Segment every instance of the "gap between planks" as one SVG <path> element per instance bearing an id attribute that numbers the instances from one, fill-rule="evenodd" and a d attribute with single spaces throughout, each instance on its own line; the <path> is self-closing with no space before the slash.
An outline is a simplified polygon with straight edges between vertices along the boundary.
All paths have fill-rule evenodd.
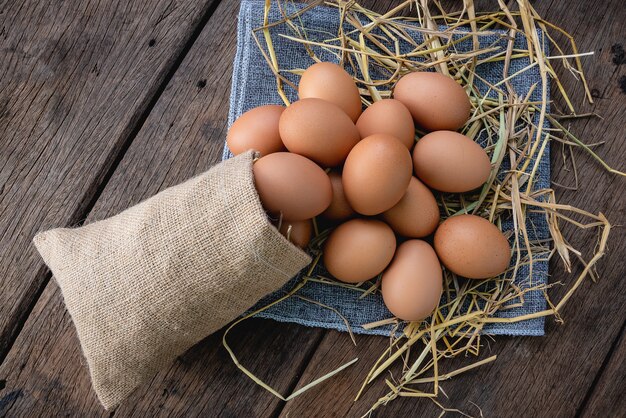
<path id="1" fill-rule="evenodd" d="M 115 156 L 110 156 L 113 161 L 106 171 L 101 182 L 95 186 L 95 191 L 84 208 L 80 206 L 72 215 L 69 224 L 75 227 L 82 226 L 98 200 L 135 138 L 142 128 L 149 115 L 160 97 L 194 44 L 202 31 L 219 5 L 222 0 L 214 0 L 209 6 L 176 57 L 168 71 L 143 110 L 130 128 L 130 132 Z M 45 276 L 39 287 L 34 292 L 34 296 L 21 317 L 17 320 L 14 334 L 9 336 L 9 340 L 5 350 L 0 353 L 0 365 L 2 364 L 22 330 L 31 313 L 53 275 L 47 267 L 43 267 Z"/>
<path id="2" fill-rule="evenodd" d="M 284 395 L 287 396 L 294 391 L 300 382 L 305 370 L 319 347 L 328 330 L 325 330 L 320 333 L 315 340 L 310 346 L 302 362 L 295 372 Z M 285 407 L 288 401 L 280 401 L 269 416 L 272 418 L 278 418 Z"/>
<path id="3" fill-rule="evenodd" d="M 626 321 L 624 321 L 619 332 L 616 335 L 607 354 L 597 372 L 588 390 L 576 411 L 575 418 L 579 418 L 583 416 L 589 402 L 592 398 L 599 382 L 601 378 L 617 349 L 620 340 L 624 332 L 626 325 Z"/>

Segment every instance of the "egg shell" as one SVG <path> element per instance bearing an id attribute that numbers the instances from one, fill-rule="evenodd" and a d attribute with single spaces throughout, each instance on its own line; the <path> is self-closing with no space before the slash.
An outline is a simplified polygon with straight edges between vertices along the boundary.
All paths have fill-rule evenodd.
<path id="1" fill-rule="evenodd" d="M 279 132 L 284 144 L 290 152 L 299 154 L 327 167 L 337 166 L 343 162 L 352 148 L 360 139 L 357 128 L 349 117 L 335 104 L 316 98 L 306 98 L 293 103 L 283 112 L 279 122 Z"/>
<path id="2" fill-rule="evenodd" d="M 355 213 L 346 198 L 343 188 L 341 173 L 334 171 L 328 173 L 332 185 L 333 195 L 331 203 L 327 209 L 323 212 L 322 216 L 332 220 L 344 220 L 352 217 Z"/>
<path id="3" fill-rule="evenodd" d="M 412 238 L 417 238 L 424 237 L 434 232 L 440 220 L 440 215 L 437 203 L 431 191 L 422 183 L 417 178 L 412 177 L 406 192 L 402 198 L 395 206 L 383 213 L 383 218 L 386 223 L 390 225 L 395 232 L 401 235 Z"/>
<path id="4" fill-rule="evenodd" d="M 357 87 L 353 79 L 343 68 L 336 64 L 328 62 L 321 62 L 312 65 L 305 70 L 299 82 L 298 89 L 298 94 L 300 99 L 311 98 L 318 98 L 336 104 L 350 117 L 353 122 L 356 122 L 362 110 L 361 98 Z"/>
<path id="5" fill-rule="evenodd" d="M 444 192 L 461 193 L 475 189 L 483 185 L 490 175 L 491 169 L 491 163 L 484 149 L 468 137 L 459 133 L 451 131 L 436 131 L 426 135 L 419 140 L 413 151 L 413 164 L 415 173 L 419 179 L 432 188 Z"/>
<path id="6" fill-rule="evenodd" d="M 412 117 L 409 111 L 400 101 L 392 99 L 384 99 L 374 103 L 367 108 L 359 118 L 356 125 L 360 135 L 363 138 L 375 134 L 387 134 L 393 136 L 398 139 L 411 151 L 415 143 L 415 128 Z"/>
<path id="7" fill-rule="evenodd" d="M 363 139 L 352 149 L 345 162 L 342 177 L 344 192 L 352 208 L 357 212 L 364 215 L 376 215 L 388 210 L 400 201 L 407 189 L 412 175 L 412 167 L 410 154 L 406 147 L 398 140 L 392 136 L 381 134 L 376 134 Z"/>
<path id="8" fill-rule="evenodd" d="M 429 131 L 442 130 L 456 130 L 462 127 L 469 119 L 471 108 L 470 100 L 464 89 L 453 78 L 434 72 L 413 72 L 402 77 L 397 83 L 393 92 L 393 97 L 403 103 L 409 110 L 416 124 Z"/>
<path id="9" fill-rule="evenodd" d="M 398 246 L 395 256 L 387 269 L 382 276 L 381 290 L 384 302 L 388 309 L 398 318 L 408 321 L 417 321 L 430 316 L 439 303 L 443 289 L 442 270 L 436 254 L 432 247 L 423 240 L 408 240 Z"/>
<path id="10" fill-rule="evenodd" d="M 349 283 L 357 283 L 373 278 L 382 272 L 392 259 L 396 248 L 396 242 L 394 234 L 390 227 L 381 221 L 370 219 L 353 219 L 342 224 L 332 231 L 325 243 L 323 254 L 324 264 L 329 272 L 337 279 Z"/>
<path id="11" fill-rule="evenodd" d="M 434 245 L 436 252 L 444 266 L 457 275 L 473 279 L 483 279 L 497 276 L 506 271 L 510 264 L 511 256 L 511 249 L 508 241 L 499 229 L 487 220 L 478 216 L 466 214 L 451 217 L 445 220 L 436 231 L 434 238 Z"/>
<path id="12" fill-rule="evenodd" d="M 306 248 L 311 239 L 313 228 L 310 218 L 306 220 L 298 221 L 283 221 L 279 230 L 282 235 L 295 245 L 301 248 Z"/>
<path id="13" fill-rule="evenodd" d="M 329 205 L 332 199 L 332 189 L 330 180 L 324 170 L 310 160 L 299 155 L 286 152 L 279 152 L 270 154 L 262 157 L 253 164 L 253 170 L 256 188 L 262 204 L 267 211 L 277 216 L 282 215 L 285 220 L 298 221 L 312 218 L 323 212 Z"/>
<path id="14" fill-rule="evenodd" d="M 279 119 L 285 109 L 285 106 L 275 105 L 266 105 L 251 109 L 239 117 L 232 125 L 227 134 L 227 146 L 235 156 L 251 149 L 258 151 L 262 155 L 267 155 L 274 152 L 287 151 L 279 135 Z"/>

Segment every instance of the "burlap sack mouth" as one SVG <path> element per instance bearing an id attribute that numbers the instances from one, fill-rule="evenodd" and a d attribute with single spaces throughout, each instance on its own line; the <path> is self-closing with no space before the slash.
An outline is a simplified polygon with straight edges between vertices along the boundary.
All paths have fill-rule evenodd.
<path id="1" fill-rule="evenodd" d="M 283 237 L 270 222 L 262 207 L 254 185 L 252 170 L 254 152 L 247 152 L 177 186 L 165 190 L 153 197 L 111 218 L 74 229 L 61 228 L 39 233 L 34 239 L 34 243 L 59 284 L 68 310 L 76 327 L 82 350 L 87 362 L 96 394 L 105 408 L 112 408 L 159 370 L 199 341 L 234 319 L 265 295 L 278 289 L 312 261 L 310 257 Z"/>

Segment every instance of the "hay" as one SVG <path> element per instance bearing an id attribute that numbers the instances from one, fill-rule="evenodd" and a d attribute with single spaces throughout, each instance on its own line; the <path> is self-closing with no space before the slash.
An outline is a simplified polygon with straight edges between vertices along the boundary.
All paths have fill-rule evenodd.
<path id="1" fill-rule="evenodd" d="M 514 220 L 514 266 L 501 276 L 484 281 L 466 281 L 445 270 L 443 299 L 437 309 L 427 321 L 408 323 L 402 333 L 392 332 L 390 345 L 372 367 L 355 399 L 395 364 L 402 364 L 399 378 L 382 380 L 390 390 L 371 407 L 369 412 L 399 397 L 427 397 L 447 411 L 436 399 L 440 393 L 440 382 L 495 360 L 493 356 L 443 374 L 439 372 L 440 360 L 460 356 L 480 356 L 482 329 L 487 323 L 516 322 L 550 315 L 560 322 L 563 307 L 587 278 L 596 279 L 595 266 L 605 253 L 611 225 L 602 213 L 594 214 L 583 209 L 557 203 L 554 190 L 534 188 L 538 164 L 550 142 L 558 142 L 570 153 L 574 182 L 578 184 L 574 149 L 588 153 L 607 171 L 622 176 L 626 174 L 607 165 L 592 149 L 596 144 L 585 144 L 561 123 L 565 118 L 594 116 L 577 115 L 570 99 L 554 68 L 560 64 L 583 84 L 587 100 L 593 102 L 579 59 L 594 53 L 580 53 L 573 38 L 558 26 L 542 19 L 527 0 L 518 0 L 518 10 L 511 10 L 500 0 L 500 11 L 477 12 L 472 0 L 465 0 L 461 11 L 447 13 L 437 1 L 407 0 L 383 14 L 373 12 L 350 0 L 314 1 L 294 14 L 288 15 L 283 1 L 277 2 L 284 19 L 269 23 L 270 0 L 266 0 L 264 25 L 254 30 L 252 35 L 276 77 L 277 90 L 286 105 L 290 105 L 283 86 L 293 84 L 283 75 L 286 70 L 300 75 L 302 70 L 280 69 L 269 28 L 285 23 L 291 32 L 277 35 L 301 44 L 315 61 L 320 61 L 314 51 L 320 48 L 335 55 L 342 64 L 351 67 L 365 105 L 390 96 L 392 87 L 398 79 L 408 72 L 432 69 L 452 77 L 464 87 L 470 96 L 473 112 L 462 133 L 476 140 L 481 133 L 487 133 L 486 149 L 491 159 L 493 171 L 483 188 L 476 194 L 442 195 L 439 203 L 446 216 L 470 213 L 485 217 L 501 229 L 504 219 Z M 570 272 L 573 257 L 585 267 L 580 274 L 563 285 L 569 289 L 559 301 L 551 301 L 547 292 L 552 285 L 528 283 L 522 287 L 516 281 L 520 266 L 529 266 L 531 279 L 533 264 L 539 260 L 546 261 L 557 255 L 565 270 Z M 339 32 L 324 42 L 310 40 L 300 18 L 303 13 L 322 3 L 339 10 Z M 315 236 L 308 249 L 316 258 L 301 283 L 284 298 L 291 297 L 309 281 L 350 288 L 362 293 L 378 292 L 378 284 L 367 289 L 311 274 L 320 259 L 322 244 L 330 231 L 320 231 L 314 222 Z M 515 94 L 510 80 L 537 66 L 542 80 L 540 88 L 542 100 L 537 102 Z M 524 304 L 524 295 L 532 291 L 542 291 L 549 308 L 541 312 L 509 318 L 495 317 L 494 313 Z M 567 222 L 579 228 L 595 230 L 597 238 L 594 248 L 575 249 L 560 232 Z M 355 359 L 285 398 L 244 368 L 226 343 L 226 332 L 223 342 L 236 365 L 257 383 L 283 400 L 290 399 L 353 364 Z M 550 240 L 532 241 L 529 237 L 526 220 L 529 213 L 539 213 L 545 216 L 549 226 Z M 491 86 L 474 71 L 479 64 L 497 61 L 504 61 L 503 79 Z M 508 30 L 507 51 L 491 47 L 481 48 L 478 37 L 496 28 Z M 568 107 L 568 115 L 548 114 L 547 86 L 552 79 Z M 418 22 L 425 41 L 418 45 L 407 33 L 408 25 Z M 454 44 L 470 38 L 474 47 L 472 53 L 455 53 Z M 529 66 L 508 75 L 511 59 L 528 58 Z M 369 70 L 372 66 L 383 69 L 390 77 L 383 81 L 370 79 Z M 365 328 L 400 323 L 396 318 L 382 318 Z M 527 40 L 527 49 L 514 48 L 515 37 L 521 33 Z M 398 41 L 410 43 L 414 48 L 409 54 L 399 54 Z M 549 57 L 544 54 L 543 42 L 548 42 L 560 55 Z M 489 86 L 489 94 L 481 94 L 475 86 L 477 79 Z M 555 42 L 555 34 L 565 35 L 569 42 L 566 47 Z M 237 321 L 229 329 L 254 314 L 280 302 L 283 298 Z M 509 167 L 503 176 L 497 176 L 505 162 Z M 451 40 L 454 33 L 462 34 L 461 39 Z M 544 121 L 549 121 L 552 128 L 544 129 Z M 542 29 L 543 39 L 539 39 L 537 29 Z M 592 252 L 589 258 L 584 258 L 584 252 Z M 458 28 L 470 28 L 461 33 Z"/>

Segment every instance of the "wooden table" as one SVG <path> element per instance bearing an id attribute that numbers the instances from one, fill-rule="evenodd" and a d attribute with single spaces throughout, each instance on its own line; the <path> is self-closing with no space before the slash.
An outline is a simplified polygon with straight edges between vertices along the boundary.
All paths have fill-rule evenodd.
<path id="1" fill-rule="evenodd" d="M 0 8 L 0 392 L 0 416 L 216 416 L 239 417 L 273 416 L 337 417 L 361 415 L 385 390 L 380 386 L 372 387 L 358 403 L 351 401 L 368 368 L 388 343 L 386 338 L 361 336 L 355 349 L 345 333 L 253 319 L 237 328 L 232 340 L 243 364 L 285 394 L 357 356 L 361 360 L 343 373 L 289 403 L 283 403 L 250 381 L 234 366 L 220 344 L 221 332 L 211 335 L 142 387 L 112 413 L 103 410 L 93 393 L 76 334 L 58 288 L 30 241 L 36 232 L 54 226 L 70 226 L 109 216 L 206 169 L 219 160 L 225 135 L 238 3 L 233 0 L 187 0 L 50 2 L 27 0 L 3 2 Z M 442 385 L 449 398 L 443 404 L 477 415 L 497 417 L 625 416 L 625 392 L 626 238 L 623 227 L 614 229 L 609 252 L 599 267 L 600 282 L 587 282 L 564 309 L 564 326 L 548 319 L 545 338 L 495 338 L 484 351 L 499 354 L 497 361 Z M 626 11 L 622 0 L 601 2 L 548 0 L 535 3 L 541 14 L 573 33 L 581 51 L 596 51 L 595 57 L 583 60 L 596 103 L 584 105 L 580 84 L 562 73 L 581 112 L 597 112 L 605 118 L 571 122 L 572 129 L 588 141 L 607 141 L 597 150 L 611 166 L 626 168 L 626 69 L 624 56 Z M 604 213 L 616 224 L 626 224 L 626 180 L 603 171 L 590 157 L 578 154 L 579 192 L 557 186 L 559 200 Z M 437 416 L 440 410 L 429 400 L 400 399 L 379 410 L 378 416 Z M 564 172 L 560 149 L 555 146 L 553 154 L 554 180 L 571 185 L 572 176 Z M 566 229 L 576 247 L 586 243 L 593 236 Z M 386 11 L 394 1 L 364 1 L 375 10 Z M 567 280 L 559 263 L 552 263 L 552 280 Z"/>

